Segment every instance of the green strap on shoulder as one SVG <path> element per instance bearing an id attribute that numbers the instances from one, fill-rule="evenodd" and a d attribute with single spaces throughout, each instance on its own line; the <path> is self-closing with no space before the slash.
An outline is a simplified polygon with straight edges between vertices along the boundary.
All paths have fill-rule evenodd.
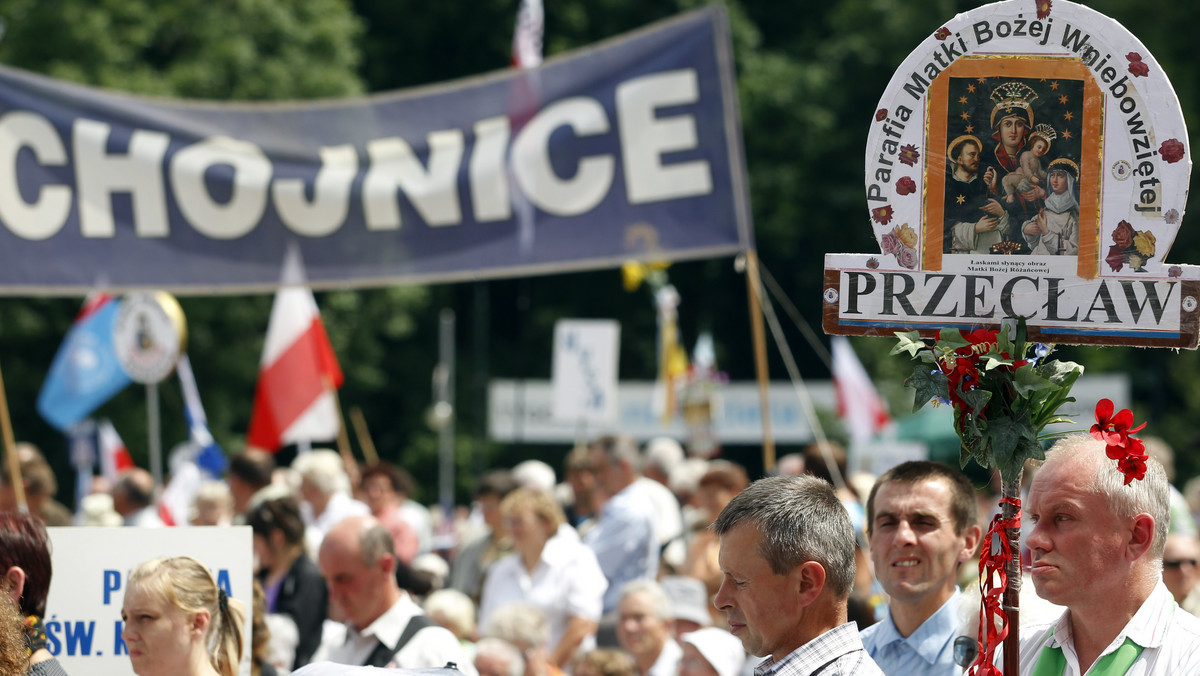
<path id="1" fill-rule="evenodd" d="M 1133 664 L 1144 649 L 1127 637 L 1122 645 L 1115 651 L 1098 660 L 1088 673 L 1091 676 L 1123 676 Z M 1042 650 L 1032 672 L 1032 676 L 1063 676 L 1066 666 L 1066 660 L 1062 648 L 1045 646 Z"/>

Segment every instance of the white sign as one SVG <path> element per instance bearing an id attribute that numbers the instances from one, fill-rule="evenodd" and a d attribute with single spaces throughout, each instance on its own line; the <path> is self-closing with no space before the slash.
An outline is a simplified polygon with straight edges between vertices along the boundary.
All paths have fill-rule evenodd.
<path id="1" fill-rule="evenodd" d="M 574 422 L 557 419 L 553 414 L 555 392 L 548 381 L 493 380 L 489 387 L 489 437 L 501 442 L 568 443 L 575 441 L 580 431 Z M 617 387 L 617 414 L 614 421 L 583 431 L 589 437 L 618 432 L 643 441 L 662 435 L 684 440 L 688 436 L 682 420 L 678 415 L 665 425 L 661 415 L 655 412 L 655 383 L 651 381 L 623 381 Z M 754 444 L 762 441 L 761 410 L 757 385 L 751 381 L 723 385 L 714 408 L 714 432 L 723 444 Z M 772 432 L 779 443 L 804 443 L 813 440 L 813 434 L 793 387 L 787 382 L 775 382 L 769 386 Z M 818 407 L 833 409 L 834 396 L 831 381 L 808 383 L 809 393 Z"/>
<path id="2" fill-rule="evenodd" d="M 250 527 L 133 528 L 129 527 L 105 528 L 62 527 L 48 529 L 52 547 L 53 576 L 48 596 L 45 623 L 49 648 L 68 674 L 85 674 L 89 676 L 132 676 L 133 672 L 125 644 L 121 637 L 122 626 L 121 611 L 128 573 L 139 564 L 156 557 L 186 555 L 194 557 L 208 565 L 230 597 L 242 601 L 247 614 L 244 627 L 246 652 L 242 664 L 242 674 L 249 674 L 248 654 L 253 600 L 252 535 Z"/>
<path id="3" fill-rule="evenodd" d="M 554 394 L 550 382 L 542 380 L 493 380 L 489 386 L 488 415 L 488 435 L 494 441 L 557 444 L 575 443 L 580 432 L 574 423 L 555 419 L 552 414 Z M 678 416 L 665 425 L 653 409 L 655 383 L 649 381 L 623 381 L 618 384 L 618 416 L 614 422 L 584 431 L 589 438 L 616 431 L 643 442 L 662 435 L 684 440 L 688 436 L 682 420 Z M 751 381 L 729 383 L 721 387 L 714 413 L 714 433 L 721 444 L 760 444 L 762 440 L 761 411 L 757 385 Z M 1093 412 L 1098 399 L 1110 398 L 1119 409 L 1131 406 L 1129 378 L 1124 373 L 1085 374 L 1073 386 L 1071 394 L 1077 400 L 1063 405 L 1062 414 L 1073 419 L 1075 423 L 1050 426 L 1048 430 L 1057 433 L 1075 430 L 1086 431 L 1093 421 Z M 808 444 L 815 436 L 793 386 L 786 382 L 772 382 L 768 389 L 773 437 L 780 444 Z M 832 414 L 837 405 L 832 380 L 813 380 L 805 383 L 815 409 Z M 952 430 L 947 406 L 944 430 Z M 907 401 L 902 410 L 911 410 L 911 401 Z"/>
<path id="4" fill-rule="evenodd" d="M 556 323 L 552 366 L 553 398 L 552 416 L 556 419 L 573 423 L 611 423 L 617 420 L 617 376 L 620 324 L 611 320 L 561 320 Z"/>
<path id="5" fill-rule="evenodd" d="M 1165 261 L 1179 230 L 1187 197 L 1191 165 L 1185 121 L 1173 89 L 1162 68 L 1141 42 L 1115 20 L 1067 0 L 1036 3 L 1008 0 L 961 13 L 934 30 L 897 69 L 870 122 L 865 159 L 866 205 L 879 254 L 826 254 L 824 328 L 828 334 L 891 335 L 892 331 L 917 329 L 927 338 L 938 327 L 997 328 L 1005 317 L 1025 317 L 1031 341 L 1196 348 L 1200 337 L 1200 268 Z"/>

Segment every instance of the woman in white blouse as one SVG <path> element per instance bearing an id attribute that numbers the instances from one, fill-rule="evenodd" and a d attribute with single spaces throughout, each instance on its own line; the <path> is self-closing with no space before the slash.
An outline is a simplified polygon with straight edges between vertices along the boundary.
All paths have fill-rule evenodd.
<path id="1" fill-rule="evenodd" d="M 553 496 L 527 489 L 519 489 L 509 494 L 501 504 L 501 512 L 513 541 L 515 552 L 498 561 L 489 569 L 481 594 L 479 626 L 486 626 L 491 612 L 504 605 L 519 602 L 538 607 L 544 614 L 551 630 L 547 647 L 552 662 L 561 667 L 569 662 L 578 649 L 588 650 L 593 647 L 607 582 L 592 551 L 569 533 L 558 533 L 565 520 L 564 513 Z"/>

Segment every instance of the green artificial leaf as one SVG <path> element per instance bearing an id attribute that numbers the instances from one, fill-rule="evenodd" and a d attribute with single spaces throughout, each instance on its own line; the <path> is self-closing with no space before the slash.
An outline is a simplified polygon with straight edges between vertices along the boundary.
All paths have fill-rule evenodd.
<path id="1" fill-rule="evenodd" d="M 1030 394 L 1037 392 L 1055 385 L 1045 378 L 1039 375 L 1032 365 L 1026 364 L 1016 370 L 1013 382 L 1019 397 L 1029 397 Z"/>
<path id="2" fill-rule="evenodd" d="M 1003 323 L 997 332 L 996 353 L 1007 353 L 1010 355 L 1016 355 L 1013 342 L 1009 334 L 1009 324 Z"/>
<path id="3" fill-rule="evenodd" d="M 998 366 L 1005 365 L 1012 365 L 1013 359 L 1005 358 L 995 353 L 987 353 L 982 357 L 986 363 L 985 368 L 986 371 L 990 371 Z"/>
<path id="4" fill-rule="evenodd" d="M 1016 328 L 1016 335 L 1014 339 L 1014 351 L 1010 352 L 1015 357 L 1023 358 L 1028 349 L 1027 336 L 1028 332 L 1025 317 L 1019 315 Z"/>
<path id="5" fill-rule="evenodd" d="M 913 331 L 909 332 L 894 332 L 898 340 L 897 344 L 891 349 L 889 355 L 893 356 L 903 352 L 909 353 L 911 357 L 916 358 L 919 352 L 927 348 L 918 331 Z"/>
<path id="6" fill-rule="evenodd" d="M 925 365 L 919 364 L 914 366 L 912 374 L 905 384 L 915 390 L 915 395 L 913 413 L 917 412 L 927 403 L 937 397 L 948 398 L 948 378 L 939 370 L 932 369 Z"/>
<path id="7" fill-rule="evenodd" d="M 969 341 L 962 336 L 960 331 L 955 329 L 943 330 L 940 332 L 938 341 L 936 343 L 939 348 L 944 348 L 949 351 L 964 347 L 971 345 Z"/>
<path id="8" fill-rule="evenodd" d="M 1084 368 L 1083 366 L 1074 362 L 1055 360 L 1040 365 L 1037 369 L 1040 375 L 1056 385 L 1070 387 L 1083 372 Z"/>
<path id="9" fill-rule="evenodd" d="M 988 403 L 992 397 L 992 393 L 984 388 L 975 388 L 975 389 L 963 391 L 959 393 L 963 400 L 967 402 L 974 411 L 981 411 Z"/>
<path id="10" fill-rule="evenodd" d="M 1022 427 L 1014 418 L 1004 417 L 989 421 L 988 430 L 988 436 L 991 442 L 991 448 L 995 467 L 1003 467 L 1013 462 L 1013 457 L 1023 433 Z"/>

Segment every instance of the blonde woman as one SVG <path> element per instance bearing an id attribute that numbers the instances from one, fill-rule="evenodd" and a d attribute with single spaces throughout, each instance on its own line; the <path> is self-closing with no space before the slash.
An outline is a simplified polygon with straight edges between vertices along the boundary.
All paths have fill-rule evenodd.
<path id="1" fill-rule="evenodd" d="M 607 583 L 593 552 L 570 533 L 558 534 L 565 521 L 561 507 L 551 495 L 523 488 L 512 492 L 501 502 L 501 512 L 516 552 L 499 560 L 489 569 L 482 592 L 479 616 L 480 626 L 486 626 L 491 615 L 498 609 L 510 603 L 530 604 L 542 611 L 549 626 L 549 639 L 546 646 L 551 662 L 560 667 L 566 666 L 578 649 L 589 650 L 595 646 L 595 637 Z"/>
<path id="2" fill-rule="evenodd" d="M 134 672 L 139 676 L 232 676 L 236 675 L 245 640 L 242 631 L 244 616 L 241 602 L 229 598 L 219 586 L 207 567 L 192 557 L 181 556 L 155 559 L 139 565 L 130 575 L 122 611 L 124 626 L 121 637 L 126 643 Z"/>

